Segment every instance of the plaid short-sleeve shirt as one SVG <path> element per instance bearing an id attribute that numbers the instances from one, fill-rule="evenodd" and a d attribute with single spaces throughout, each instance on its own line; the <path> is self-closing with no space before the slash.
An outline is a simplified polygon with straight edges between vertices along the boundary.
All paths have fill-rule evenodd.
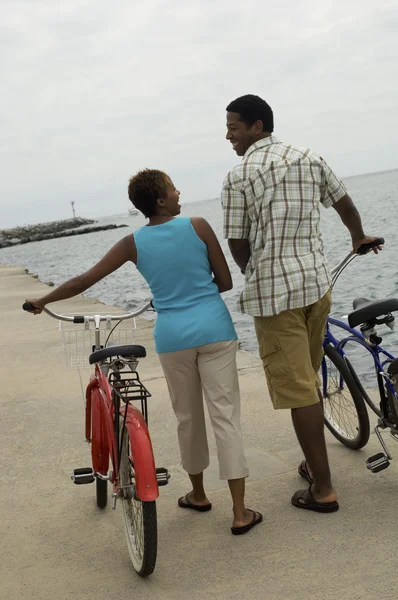
<path id="1" fill-rule="evenodd" d="M 298 148 L 282 143 L 273 135 L 254 143 L 247 151 L 240 165 L 236 166 L 225 178 L 221 197 L 224 216 L 224 237 L 230 239 L 248 239 L 251 255 L 246 271 L 245 287 L 240 298 L 240 310 L 253 316 L 269 316 L 276 315 L 283 311 L 311 305 L 320 299 L 329 289 L 331 282 L 325 258 L 320 230 L 320 205 L 329 208 L 347 193 L 344 185 L 336 176 L 324 160 L 311 150 Z"/>

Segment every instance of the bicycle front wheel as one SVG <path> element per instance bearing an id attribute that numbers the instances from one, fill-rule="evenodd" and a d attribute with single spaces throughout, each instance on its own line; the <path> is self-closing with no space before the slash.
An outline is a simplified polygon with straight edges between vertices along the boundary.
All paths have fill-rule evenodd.
<path id="1" fill-rule="evenodd" d="M 134 465 L 132 459 L 131 443 L 127 428 L 123 430 L 121 421 L 120 441 L 123 435 L 119 469 L 119 484 L 121 488 L 121 498 L 123 510 L 123 523 L 130 557 L 134 568 L 140 576 L 145 577 L 151 574 L 155 568 L 157 555 L 157 514 L 155 501 L 143 502 L 136 496 Z"/>
<path id="2" fill-rule="evenodd" d="M 325 348 L 325 354 L 322 364 L 322 380 L 323 386 L 322 391 L 325 424 L 331 432 L 342 444 L 351 449 L 359 449 L 365 446 L 369 440 L 370 426 L 368 414 L 364 399 L 353 375 L 353 370 L 347 359 L 342 357 L 333 345 L 329 344 Z"/>

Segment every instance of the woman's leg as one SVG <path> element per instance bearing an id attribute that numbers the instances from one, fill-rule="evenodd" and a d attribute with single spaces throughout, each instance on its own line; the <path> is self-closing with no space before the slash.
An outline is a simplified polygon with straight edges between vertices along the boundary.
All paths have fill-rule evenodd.
<path id="1" fill-rule="evenodd" d="M 209 344 L 198 349 L 198 366 L 206 401 L 216 440 L 220 472 L 220 478 L 228 480 L 230 490 L 233 502 L 233 511 L 234 515 L 233 528 L 242 527 L 252 522 L 254 517 L 253 512 L 247 509 L 244 502 L 245 488 L 245 479 L 248 475 L 248 469 L 244 453 L 240 420 L 240 397 L 238 375 L 236 361 L 237 341 Z"/>
<path id="2" fill-rule="evenodd" d="M 190 503 L 202 505 L 209 504 L 203 486 L 203 471 L 209 464 L 209 454 L 207 441 L 201 382 L 197 364 L 197 350 L 195 348 L 182 351 L 158 354 L 167 384 L 174 412 L 178 422 L 177 430 L 180 449 L 182 467 L 187 471 L 192 482 L 193 490 L 187 497 Z"/>

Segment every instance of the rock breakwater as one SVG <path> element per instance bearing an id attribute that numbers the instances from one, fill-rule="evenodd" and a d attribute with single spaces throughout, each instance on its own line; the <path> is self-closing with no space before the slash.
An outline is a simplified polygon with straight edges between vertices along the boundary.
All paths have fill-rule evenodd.
<path id="1" fill-rule="evenodd" d="M 96 232 L 119 228 L 129 226 L 127 225 L 119 225 L 111 224 L 100 226 L 89 227 L 96 221 L 82 218 L 71 219 L 15 228 L 12 229 L 0 230 L 0 248 L 2 248 L 32 242 Z"/>

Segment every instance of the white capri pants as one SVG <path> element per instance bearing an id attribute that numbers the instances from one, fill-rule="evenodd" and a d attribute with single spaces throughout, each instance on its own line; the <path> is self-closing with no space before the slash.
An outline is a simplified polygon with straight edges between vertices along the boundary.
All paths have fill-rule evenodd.
<path id="1" fill-rule="evenodd" d="M 178 435 L 182 466 L 190 475 L 199 474 L 209 466 L 209 454 L 206 431 L 203 398 L 203 391 L 216 440 L 220 479 L 227 480 L 248 477 L 248 469 L 243 448 L 240 418 L 240 396 L 236 357 L 238 342 L 234 341 L 218 342 L 176 352 L 160 353 L 159 357 L 167 383 L 173 408 L 178 421 Z"/>

